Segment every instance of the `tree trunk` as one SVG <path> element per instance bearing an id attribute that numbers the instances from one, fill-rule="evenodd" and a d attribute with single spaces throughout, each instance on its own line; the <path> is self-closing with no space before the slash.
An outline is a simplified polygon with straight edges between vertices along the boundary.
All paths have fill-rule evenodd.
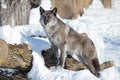
<path id="1" fill-rule="evenodd" d="M 0 26 L 2 26 L 2 22 L 1 17 L 2 19 L 1 10 L 1 0 L 0 2 Z"/>
<path id="2" fill-rule="evenodd" d="M 58 13 L 60 17 L 68 19 L 73 19 L 78 17 L 79 15 L 82 16 L 84 8 L 88 8 L 89 6 L 92 2 L 92 0 L 51 0 L 52 6 L 53 7 L 57 7 L 58 9 Z"/>
<path id="3" fill-rule="evenodd" d="M 101 0 L 104 7 L 107 8 L 111 8 L 112 6 L 112 0 Z"/>
<path id="4" fill-rule="evenodd" d="M 29 71 L 31 69 L 32 65 L 32 51 L 30 50 L 28 45 L 23 43 L 24 44 L 17 45 L 7 44 L 5 41 L 1 40 L 0 41 L 0 67 L 2 68 L 6 68 L 15 69 L 23 71 Z"/>
<path id="5" fill-rule="evenodd" d="M 31 0 L 30 5 L 31 3 L 31 9 L 34 8 L 38 7 L 40 5 L 41 1 L 42 0 Z"/>
<path id="6" fill-rule="evenodd" d="M 0 39 L 0 68 L 17 69 L 18 71 L 13 73 L 12 76 L 6 76 L 12 73 L 7 72 L 6 70 L 4 71 L 1 69 L 0 70 L 0 80 L 31 80 L 27 78 L 27 73 L 31 70 L 32 64 L 32 52 L 30 48 L 27 44 L 22 44 L 16 45 L 8 44 L 4 41 Z"/>
<path id="7" fill-rule="evenodd" d="M 3 25 L 12 25 L 10 26 L 21 25 L 28 24 L 29 23 L 29 19 L 30 5 L 30 0 L 3 0 L 1 1 L 0 10 L 0 16 L 1 14 L 0 19 L 0 23 L 1 27 Z"/>

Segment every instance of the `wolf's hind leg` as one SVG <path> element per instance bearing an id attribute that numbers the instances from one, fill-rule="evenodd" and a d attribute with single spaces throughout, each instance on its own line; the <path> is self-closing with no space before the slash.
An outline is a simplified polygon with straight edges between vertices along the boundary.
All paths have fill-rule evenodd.
<path id="1" fill-rule="evenodd" d="M 89 69 L 91 73 L 98 77 L 99 76 L 96 71 L 91 60 L 90 59 L 86 59 L 86 58 L 79 55 L 76 56 L 79 58 L 80 62 L 82 62 L 82 65 L 83 63 L 86 67 L 87 68 Z"/>
<path id="2" fill-rule="evenodd" d="M 97 73 L 99 77 L 99 73 L 98 73 L 100 70 L 100 65 L 98 59 L 99 58 L 95 58 L 95 60 L 94 58 L 92 62 L 94 67 L 97 72 Z"/>
<path id="3" fill-rule="evenodd" d="M 98 72 L 100 69 L 100 68 L 99 64 L 98 59 L 93 59 L 93 60 L 87 57 L 85 57 L 85 59 L 88 65 L 88 68 L 91 72 L 93 74 L 97 77 L 99 77 L 100 76 Z"/>
<path id="4" fill-rule="evenodd" d="M 98 72 L 99 68 L 99 64 L 97 63 L 95 63 L 95 65 L 93 60 L 89 60 L 87 61 L 91 72 L 92 73 L 97 77 L 99 77 L 100 76 Z"/>

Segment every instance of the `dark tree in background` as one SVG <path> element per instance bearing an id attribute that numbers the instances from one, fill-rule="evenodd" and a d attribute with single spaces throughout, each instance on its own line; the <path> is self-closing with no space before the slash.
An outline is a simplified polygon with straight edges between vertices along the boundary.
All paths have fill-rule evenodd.
<path id="1" fill-rule="evenodd" d="M 0 0 L 0 26 L 5 25 L 9 25 L 13 26 L 18 25 L 22 25 L 29 24 L 29 17 L 30 9 L 34 8 L 39 7 L 40 4 L 42 0 Z M 58 12 L 59 16 L 63 18 L 70 19 L 76 18 L 80 15 L 81 17 L 84 12 L 85 11 L 83 11 L 85 7 L 87 9 L 91 4 L 93 0 L 51 0 L 52 8 L 55 7 L 59 8 L 58 9 Z M 107 8 L 111 8 L 112 6 L 112 0 L 101 0 L 101 3 L 102 1 L 104 7 Z M 47 6 L 47 3 L 46 4 Z"/>
<path id="2" fill-rule="evenodd" d="M 40 0 L 1 0 L 0 3 L 0 26 L 5 25 L 9 25 L 13 26 L 18 25 L 22 25 L 29 24 L 29 18 L 30 8 L 34 8 L 39 6 L 40 2 Z"/>
<path id="3" fill-rule="evenodd" d="M 0 13 L 2 17 L 0 18 L 1 20 L 1 24 L 0 25 L 9 25 L 13 26 L 18 25 L 28 24 L 29 23 L 29 19 L 30 5 L 30 0 L 2 0 L 1 2 L 1 6 L 0 4 L 1 8 Z"/>
<path id="4" fill-rule="evenodd" d="M 31 0 L 30 5 L 31 3 L 31 9 L 34 8 L 38 7 L 40 5 L 41 1 L 42 0 Z"/>
<path id="5" fill-rule="evenodd" d="M 2 18 L 1 11 L 1 0 L 0 2 L 0 26 L 2 26 L 2 25 L 1 16 Z"/>

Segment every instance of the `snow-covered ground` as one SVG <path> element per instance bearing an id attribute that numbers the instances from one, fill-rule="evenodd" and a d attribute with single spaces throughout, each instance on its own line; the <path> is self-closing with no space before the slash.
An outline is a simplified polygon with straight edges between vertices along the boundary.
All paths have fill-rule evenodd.
<path id="1" fill-rule="evenodd" d="M 8 25 L 1 27 L 0 28 L 0 37 L 9 43 L 14 44 L 19 44 L 23 42 L 30 44 L 32 48 L 33 52 L 33 66 L 31 70 L 28 74 L 28 77 L 33 79 L 31 80 L 119 80 L 120 78 L 120 31 L 120 0 L 113 0 L 113 8 L 111 9 L 104 9 L 100 1 L 98 0 L 93 0 L 93 2 L 89 9 L 85 10 L 85 14 L 77 19 L 73 20 L 63 20 L 65 23 L 80 33 L 84 32 L 88 34 L 88 35 L 93 41 L 94 42 L 97 49 L 100 63 L 102 63 L 109 60 L 113 60 L 115 64 L 113 67 L 100 71 L 101 76 L 99 77 L 101 78 L 96 78 L 95 76 L 91 74 L 89 70 L 73 71 L 63 69 L 57 70 L 49 70 L 49 69 L 45 67 L 43 58 L 41 55 L 41 50 L 43 50 L 47 49 L 51 47 L 51 45 L 48 39 L 47 38 L 31 37 L 29 36 L 33 35 L 40 36 L 38 35 L 45 36 L 46 36 L 42 27 L 39 22 L 39 16 L 40 18 L 39 12 L 39 8 L 33 9 L 31 10 L 30 15 L 30 24 L 28 25 L 24 25 L 15 27 L 11 27 Z M 42 2 L 41 6 L 46 9 L 50 9 L 51 6 L 49 0 L 42 0 Z"/>

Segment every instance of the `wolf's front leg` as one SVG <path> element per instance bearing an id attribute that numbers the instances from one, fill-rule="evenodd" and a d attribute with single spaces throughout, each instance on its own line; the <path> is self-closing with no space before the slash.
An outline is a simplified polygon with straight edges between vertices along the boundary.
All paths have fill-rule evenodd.
<path id="1" fill-rule="evenodd" d="M 60 68 L 64 68 L 65 60 L 66 56 L 66 52 L 65 45 L 62 45 L 60 48 L 60 62 L 58 66 L 56 67 Z"/>
<path id="2" fill-rule="evenodd" d="M 50 67 L 50 69 L 54 69 L 57 68 L 58 65 L 60 61 L 59 62 L 59 58 L 58 47 L 53 44 L 52 43 L 51 49 L 52 47 L 52 53 L 54 54 L 52 54 L 55 59 L 54 64 L 54 65 Z"/>
<path id="3" fill-rule="evenodd" d="M 59 60 L 59 55 L 57 45 L 56 47 L 53 43 L 52 46 L 53 56 L 54 56 L 56 60 L 54 66 L 55 67 L 57 67 L 60 61 Z"/>

